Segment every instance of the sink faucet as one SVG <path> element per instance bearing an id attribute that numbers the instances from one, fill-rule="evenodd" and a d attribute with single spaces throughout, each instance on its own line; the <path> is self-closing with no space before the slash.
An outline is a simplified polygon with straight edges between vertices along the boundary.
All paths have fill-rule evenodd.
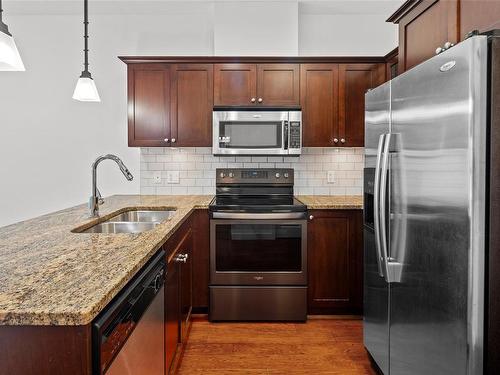
<path id="1" fill-rule="evenodd" d="M 106 154 L 108 155 L 101 156 L 96 159 L 92 165 L 92 195 L 89 200 L 90 217 L 95 217 L 99 216 L 99 205 L 105 203 L 97 187 L 97 166 L 104 160 L 109 159 L 115 161 L 118 165 L 121 171 L 128 181 L 133 180 L 133 176 L 124 164 L 120 158 L 116 156 L 111 154 Z"/>

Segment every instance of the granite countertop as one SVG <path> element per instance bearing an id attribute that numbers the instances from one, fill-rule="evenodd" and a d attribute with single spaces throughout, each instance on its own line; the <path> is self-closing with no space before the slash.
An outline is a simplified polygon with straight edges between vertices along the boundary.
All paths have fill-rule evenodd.
<path id="1" fill-rule="evenodd" d="M 307 205 L 308 209 L 363 209 L 363 195 L 347 196 L 331 196 L 309 195 L 300 195 L 295 198 Z"/>
<path id="2" fill-rule="evenodd" d="M 101 218 L 89 219 L 87 205 L 81 205 L 8 226 L 0 229 L 0 325 L 84 325 L 90 323 L 183 222 L 195 208 L 207 208 L 213 196 L 167 196 L 124 195 L 108 197 L 100 209 Z M 175 215 L 152 230 L 138 234 L 85 234 L 71 232 L 77 228 L 86 228 L 129 209 L 169 209 L 176 209 Z M 362 209 L 362 196 L 296 196 L 311 209 Z"/>
<path id="3" fill-rule="evenodd" d="M 81 205 L 8 226 L 0 229 L 0 325 L 86 325 L 98 314 L 156 252 L 165 241 L 182 223 L 195 208 L 207 208 L 213 196 L 114 196 L 107 198 L 100 210 L 101 218 L 89 220 L 87 205 Z M 138 234 L 84 234 L 70 232 L 77 227 L 89 227 L 129 208 L 142 209 L 176 208 L 177 212 L 171 219 L 162 223 L 152 230 Z"/>

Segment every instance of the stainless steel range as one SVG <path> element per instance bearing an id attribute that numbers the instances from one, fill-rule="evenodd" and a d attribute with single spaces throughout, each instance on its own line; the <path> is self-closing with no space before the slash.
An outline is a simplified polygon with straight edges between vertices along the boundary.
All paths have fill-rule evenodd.
<path id="1" fill-rule="evenodd" d="M 293 169 L 218 169 L 216 180 L 216 196 L 210 205 L 210 320 L 286 320 L 305 321 L 307 316 L 307 207 L 293 197 L 293 187 L 294 175 Z"/>

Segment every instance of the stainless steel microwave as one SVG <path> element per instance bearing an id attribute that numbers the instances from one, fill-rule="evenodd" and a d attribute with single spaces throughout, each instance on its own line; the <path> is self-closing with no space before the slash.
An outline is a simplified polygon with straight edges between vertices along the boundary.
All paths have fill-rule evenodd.
<path id="1" fill-rule="evenodd" d="M 302 140 L 302 115 L 300 110 L 226 110 L 213 110 L 213 155 L 282 155 L 297 156 L 301 154 Z"/>

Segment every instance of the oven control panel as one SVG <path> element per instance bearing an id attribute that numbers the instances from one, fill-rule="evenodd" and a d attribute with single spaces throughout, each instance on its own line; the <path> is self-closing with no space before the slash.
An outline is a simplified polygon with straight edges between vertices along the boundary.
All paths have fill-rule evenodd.
<path id="1" fill-rule="evenodd" d="M 216 184 L 240 184 L 238 185 L 247 184 L 282 184 L 293 185 L 294 179 L 294 170 L 287 168 L 266 169 L 262 168 L 250 169 L 224 169 L 216 169 Z"/>

